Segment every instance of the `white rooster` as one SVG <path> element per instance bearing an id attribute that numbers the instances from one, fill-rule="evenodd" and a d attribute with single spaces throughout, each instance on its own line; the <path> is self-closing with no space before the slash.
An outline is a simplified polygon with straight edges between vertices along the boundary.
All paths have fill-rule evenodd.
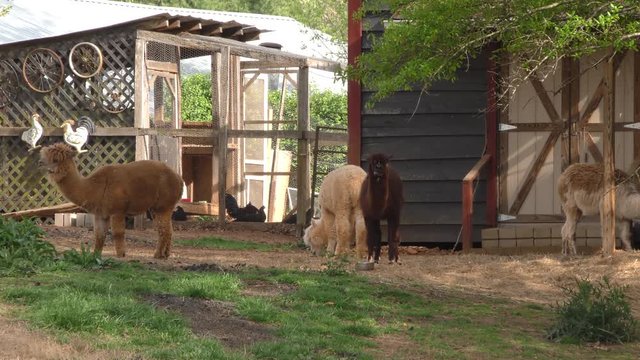
<path id="1" fill-rule="evenodd" d="M 79 153 L 83 153 L 87 151 L 82 149 L 82 146 L 86 143 L 88 139 L 90 134 L 93 134 L 95 130 L 95 126 L 93 122 L 88 116 L 83 116 L 78 119 L 78 124 L 75 130 L 71 126 L 75 124 L 75 121 L 71 119 L 65 120 L 61 126 L 64 130 L 63 138 L 65 142 L 76 149 Z"/>
<path id="2" fill-rule="evenodd" d="M 40 115 L 34 112 L 31 117 L 32 126 L 21 134 L 21 139 L 30 146 L 29 151 L 32 151 L 40 146 L 35 146 L 43 134 L 43 126 L 39 123 Z"/>

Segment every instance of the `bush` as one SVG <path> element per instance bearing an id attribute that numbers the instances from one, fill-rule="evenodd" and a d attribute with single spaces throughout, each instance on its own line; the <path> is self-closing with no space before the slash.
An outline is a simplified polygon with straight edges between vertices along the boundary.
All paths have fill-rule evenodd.
<path id="1" fill-rule="evenodd" d="M 206 122 L 212 122 L 211 97 L 211 78 L 210 74 L 194 74 L 186 77 L 182 79 L 182 104 L 181 117 L 183 121 Z"/>
<path id="2" fill-rule="evenodd" d="M 581 342 L 621 343 L 630 341 L 635 339 L 637 334 L 637 321 L 633 318 L 629 305 L 625 296 L 626 286 L 618 286 L 610 283 L 607 277 L 603 277 L 601 281 L 593 282 L 586 280 L 576 280 L 577 288 L 571 287 L 562 288 L 567 298 L 563 303 L 558 303 L 555 310 L 558 316 L 558 320 L 554 327 L 550 329 L 548 337 L 553 340 L 572 343 Z"/>
<path id="3" fill-rule="evenodd" d="M 42 239 L 45 233 L 41 228 L 36 225 L 34 221 L 27 219 L 17 221 L 0 217 L 0 274 L 6 274 L 20 272 L 24 273 L 29 272 L 33 272 L 39 268 L 50 265 L 55 261 L 56 253 L 54 246 Z"/>

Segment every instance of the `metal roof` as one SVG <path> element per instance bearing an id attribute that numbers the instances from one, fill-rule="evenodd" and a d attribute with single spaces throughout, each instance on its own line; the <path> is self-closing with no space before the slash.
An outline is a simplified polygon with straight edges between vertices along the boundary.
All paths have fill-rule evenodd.
<path id="1" fill-rule="evenodd" d="M 0 5 L 11 5 L 11 11 L 0 19 L 0 45 L 58 36 L 134 22 L 157 16 L 179 17 L 186 21 L 197 19 L 225 23 L 234 23 L 245 29 L 260 30 L 259 39 L 247 42 L 255 44 L 266 42 L 273 42 L 281 44 L 283 50 L 291 53 L 315 58 L 337 60 L 337 54 L 341 52 L 341 48 L 333 43 L 328 35 L 310 28 L 291 18 L 279 16 L 215 11 L 183 8 L 163 7 L 104 0 L 0 0 Z M 251 35 L 249 39 L 257 37 Z"/>

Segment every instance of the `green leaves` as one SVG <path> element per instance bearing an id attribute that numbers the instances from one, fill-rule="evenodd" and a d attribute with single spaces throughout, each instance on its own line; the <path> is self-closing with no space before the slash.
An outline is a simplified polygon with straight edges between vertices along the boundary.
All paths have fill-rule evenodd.
<path id="1" fill-rule="evenodd" d="M 183 78 L 182 83 L 182 121 L 207 122 L 212 121 L 211 94 L 211 78 L 210 74 L 194 74 Z"/>
<path id="2" fill-rule="evenodd" d="M 457 70 L 464 67 L 470 59 L 476 56 L 492 41 L 500 44 L 498 55 L 509 54 L 526 76 L 535 72 L 540 72 L 562 57 L 577 57 L 594 53 L 598 50 L 611 47 L 618 52 L 637 48 L 636 40 L 640 35 L 640 6 L 637 2 L 596 0 L 586 3 L 581 0 L 556 1 L 550 0 L 389 0 L 390 13 L 402 21 L 388 21 L 383 36 L 372 41 L 373 49 L 361 55 L 356 66 L 349 69 L 349 76 L 361 80 L 366 87 L 377 90 L 373 100 L 378 101 L 395 91 L 418 87 L 428 88 L 433 82 L 441 80 L 454 80 Z M 364 16 L 374 16 L 381 5 L 374 1 L 360 13 Z"/>
<path id="3" fill-rule="evenodd" d="M 43 240 L 44 231 L 37 226 L 32 220 L 28 219 L 17 221 L 0 217 L 0 274 L 4 274 L 20 272 L 32 272 L 43 266 L 49 265 L 54 262 L 56 254 L 55 248 L 49 243 Z"/>

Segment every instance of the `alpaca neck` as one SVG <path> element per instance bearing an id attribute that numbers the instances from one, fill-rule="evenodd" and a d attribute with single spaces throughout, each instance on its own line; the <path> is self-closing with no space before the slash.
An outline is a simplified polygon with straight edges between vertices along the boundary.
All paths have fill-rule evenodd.
<path id="1" fill-rule="evenodd" d="M 86 198 L 86 194 L 91 193 L 88 188 L 88 185 L 86 180 L 77 170 L 74 163 L 72 163 L 68 166 L 66 175 L 56 180 L 56 182 L 60 190 L 67 199 L 77 205 L 82 206 L 86 205 L 89 199 Z"/>
<path id="2" fill-rule="evenodd" d="M 383 209 L 385 208 L 388 196 L 388 176 L 386 176 L 379 182 L 372 176 L 370 179 L 370 193 L 369 191 L 370 202 L 374 208 Z"/>

